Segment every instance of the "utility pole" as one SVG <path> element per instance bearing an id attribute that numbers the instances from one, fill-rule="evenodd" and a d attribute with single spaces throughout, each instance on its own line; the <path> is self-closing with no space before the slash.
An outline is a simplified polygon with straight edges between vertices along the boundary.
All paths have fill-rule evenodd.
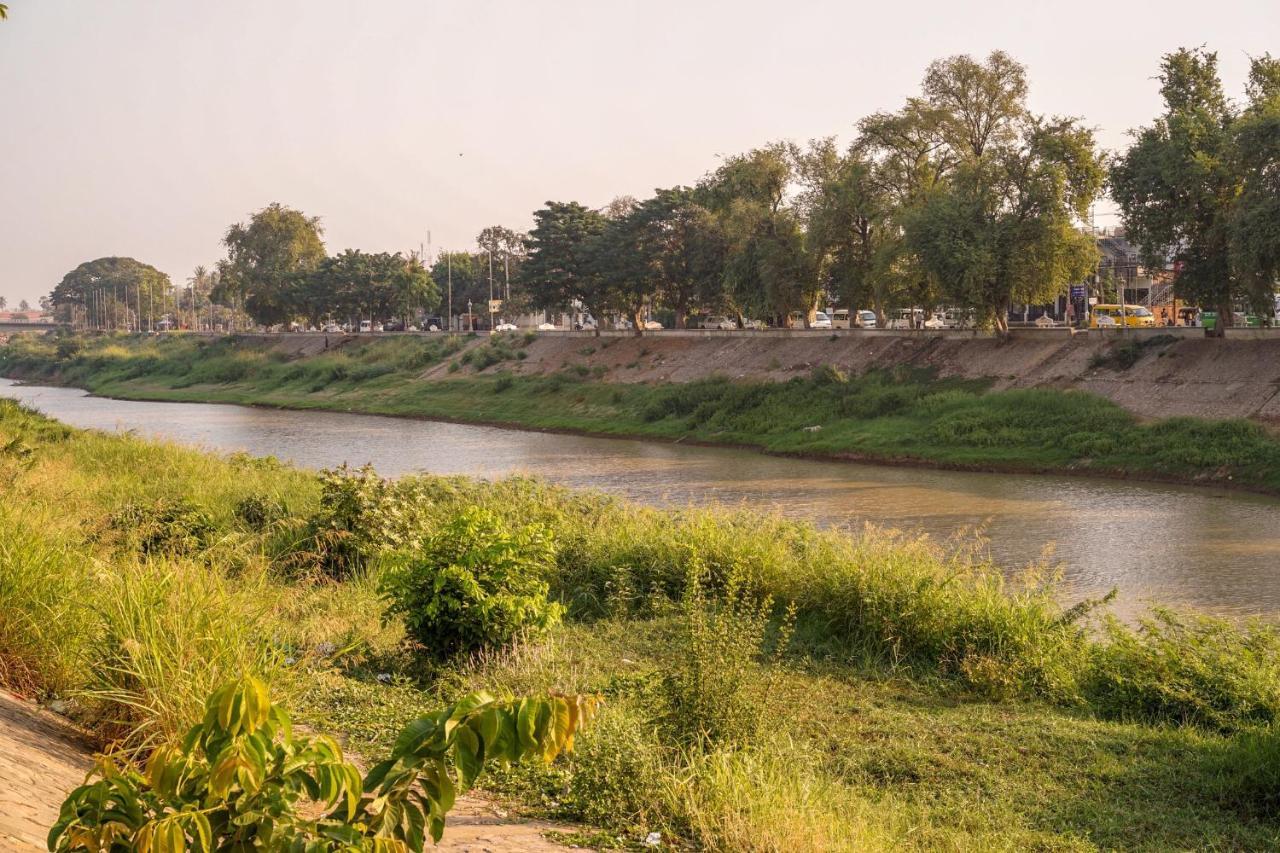
<path id="1" fill-rule="evenodd" d="M 453 331 L 452 294 L 451 262 L 452 252 L 446 252 L 447 268 L 447 286 L 448 294 L 446 326 L 450 335 Z"/>
<path id="2" fill-rule="evenodd" d="M 493 286 L 493 259 L 491 249 L 487 250 L 488 256 L 489 278 L 489 302 L 490 324 L 490 332 L 494 332 L 494 309 Z"/>

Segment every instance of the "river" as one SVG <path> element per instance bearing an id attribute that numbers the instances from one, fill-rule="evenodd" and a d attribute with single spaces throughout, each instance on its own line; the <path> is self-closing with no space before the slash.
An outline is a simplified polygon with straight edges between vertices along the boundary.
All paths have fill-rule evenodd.
<path id="1" fill-rule="evenodd" d="M 309 468 L 369 463 L 386 476 L 422 472 L 494 478 L 520 471 L 573 487 L 598 489 L 659 506 L 714 502 L 767 508 L 824 524 L 859 528 L 867 522 L 946 539 L 981 529 L 994 559 L 1011 572 L 1038 559 L 1049 548 L 1063 572 L 1063 594 L 1066 601 L 1119 588 L 1118 612 L 1130 616 L 1151 600 L 1236 615 L 1280 616 L 1280 500 L 1210 489 L 1071 477 L 972 473 L 790 459 L 741 450 L 585 437 L 345 413 L 288 411 L 216 404 L 121 401 L 91 396 L 78 389 L 20 385 L 0 378 L 0 395 L 12 397 L 73 426 L 162 437 L 209 449 L 275 456 Z"/>

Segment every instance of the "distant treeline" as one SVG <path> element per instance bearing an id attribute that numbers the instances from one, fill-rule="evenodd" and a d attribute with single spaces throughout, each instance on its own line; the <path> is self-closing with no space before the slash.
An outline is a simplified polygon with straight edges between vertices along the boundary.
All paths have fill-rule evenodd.
<path id="1" fill-rule="evenodd" d="M 1037 115 L 1027 107 L 1026 68 L 999 50 L 981 61 L 962 55 L 936 61 L 927 68 L 920 92 L 897 111 L 865 116 L 851 145 L 842 150 L 832 138 L 771 144 L 728 158 L 694 185 L 657 189 L 651 198 L 619 197 L 597 210 L 573 201 L 549 201 L 535 213 L 527 235 L 497 225 L 482 231 L 474 251 L 444 253 L 428 268 L 417 254 L 326 253 L 318 219 L 274 203 L 226 231 L 227 257 L 212 270 L 199 269 L 185 290 L 188 315 L 221 305 L 260 325 L 320 321 L 327 317 L 383 319 L 441 310 L 486 312 L 489 298 L 502 298 L 504 315 L 529 309 L 580 310 L 598 318 L 627 317 L 640 329 L 649 311 L 669 310 L 678 328 L 699 310 L 787 325 L 796 316 L 806 321 L 824 300 L 885 315 L 892 308 L 946 304 L 966 311 L 985 326 L 1004 329 L 1011 304 L 1045 304 L 1096 273 L 1099 255 L 1085 224 L 1091 206 L 1108 187 L 1146 267 L 1172 270 L 1179 297 L 1230 314 L 1231 303 L 1246 302 L 1269 313 L 1280 272 L 1280 59 L 1254 58 L 1243 103 L 1225 97 L 1212 52 L 1182 49 L 1165 56 L 1159 70 L 1165 109 L 1126 152 L 1108 158 L 1098 150 L 1092 131 L 1078 119 Z M 144 302 L 171 304 L 182 317 L 182 295 L 156 269 L 127 258 L 106 258 L 80 265 L 53 290 L 52 302 L 87 322 L 144 316 Z"/>

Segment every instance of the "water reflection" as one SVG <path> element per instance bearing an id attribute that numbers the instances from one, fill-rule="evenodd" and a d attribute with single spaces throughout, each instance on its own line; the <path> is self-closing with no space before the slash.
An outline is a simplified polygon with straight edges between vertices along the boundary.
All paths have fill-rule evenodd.
<path id="1" fill-rule="evenodd" d="M 1075 597 L 1121 588 L 1121 610 L 1130 610 L 1149 598 L 1230 613 L 1280 613 L 1280 578 L 1274 568 L 1280 549 L 1280 502 L 1269 498 L 1199 489 L 1075 478 L 979 474 L 788 459 L 739 450 L 602 439 L 340 413 L 283 411 L 222 405 L 134 402 L 93 398 L 78 390 L 15 385 L 0 379 L 0 394 L 15 397 L 69 424 L 107 430 L 133 430 L 219 450 L 274 455 L 307 467 L 371 463 L 386 476 L 415 472 L 493 477 L 517 472 L 534 474 L 574 487 L 599 489 L 655 504 L 745 503 L 828 524 L 860 526 L 867 521 L 946 539 L 957 531 L 983 527 L 995 558 L 1012 569 L 1036 560 L 1050 544 L 1065 570 L 1065 594 Z"/>

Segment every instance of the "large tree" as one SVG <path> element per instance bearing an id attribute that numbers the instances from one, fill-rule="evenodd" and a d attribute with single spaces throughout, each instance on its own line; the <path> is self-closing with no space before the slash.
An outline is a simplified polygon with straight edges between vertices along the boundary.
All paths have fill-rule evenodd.
<path id="1" fill-rule="evenodd" d="M 160 319 L 171 284 L 169 277 L 154 267 L 128 257 L 105 257 L 83 263 L 65 275 L 50 295 L 50 303 L 68 320 L 82 318 L 92 325 L 139 329 Z"/>
<path id="2" fill-rule="evenodd" d="M 1280 109 L 1276 97 L 1280 86 L 1280 64 L 1266 56 L 1253 60 L 1246 108 L 1240 111 L 1225 95 L 1219 78 L 1216 54 L 1203 49 L 1181 49 L 1163 57 L 1160 78 L 1165 110 L 1152 125 L 1136 131 L 1134 144 L 1114 161 L 1110 170 L 1111 194 L 1121 209 L 1129 238 L 1140 247 L 1145 264 L 1159 268 L 1171 260 L 1175 270 L 1175 290 L 1182 298 L 1219 311 L 1218 334 L 1230 323 L 1234 300 L 1245 300 L 1269 315 L 1273 309 L 1272 296 L 1280 266 L 1280 236 L 1277 170 L 1280 166 Z"/>
<path id="3" fill-rule="evenodd" d="M 925 77 L 924 100 L 936 118 L 941 160 L 949 165 L 946 174 L 903 217 L 906 245 L 949 301 L 974 312 L 979 322 L 1005 332 L 1010 304 L 1046 302 L 1062 293 L 1070 282 L 1083 278 L 1097 263 L 1093 240 L 1079 228 L 1103 184 L 1104 172 L 1091 131 L 1072 119 L 1038 117 L 1027 110 L 1025 75 L 1021 66 L 999 51 L 981 63 L 963 55 L 932 63 Z"/>
<path id="4" fill-rule="evenodd" d="M 237 301 L 256 322 L 268 325 L 288 322 L 300 314 L 299 307 L 303 302 L 301 291 L 306 287 L 308 277 L 326 257 L 319 220 L 275 202 L 252 215 L 248 224 L 238 223 L 228 229 L 223 241 L 229 256 L 220 266 L 221 290 L 216 298 Z"/>
<path id="5" fill-rule="evenodd" d="M 689 312 L 699 309 L 722 309 L 724 300 L 724 266 L 728 248 L 725 235 L 716 217 L 705 205 L 698 191 L 685 187 L 657 190 L 656 195 L 640 204 L 636 214 L 641 220 L 650 262 L 651 290 L 659 301 L 674 312 L 676 328 L 686 328 Z"/>
<path id="6" fill-rule="evenodd" d="M 576 202 L 550 202 L 534 213 L 535 225 L 526 238 L 528 256 L 521 271 L 521 282 L 528 289 L 534 308 L 564 310 L 579 306 L 597 319 L 597 331 L 608 301 L 605 288 L 592 262 L 592 243 L 604 230 L 607 220 L 601 212 L 587 208 Z"/>
<path id="7" fill-rule="evenodd" d="M 792 312 L 801 312 L 808 321 L 814 311 L 821 288 L 806 250 L 802 219 L 788 198 L 795 175 L 796 147 L 789 143 L 776 143 L 728 159 L 702 182 L 701 189 L 723 230 L 728 246 L 725 268 L 726 296 L 738 313 L 771 319 L 784 326 Z"/>

